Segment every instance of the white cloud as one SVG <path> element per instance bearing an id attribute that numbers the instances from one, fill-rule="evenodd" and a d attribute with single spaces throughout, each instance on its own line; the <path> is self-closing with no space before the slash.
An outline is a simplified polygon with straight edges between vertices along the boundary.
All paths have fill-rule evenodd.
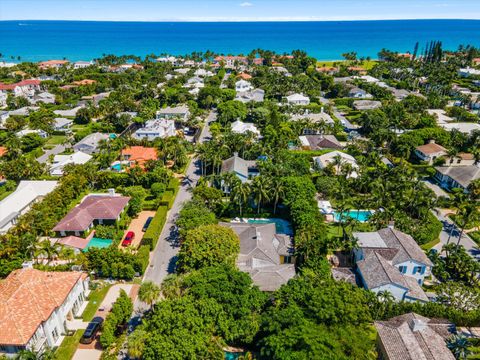
<path id="1" fill-rule="evenodd" d="M 240 6 L 243 7 L 249 7 L 253 6 L 253 4 L 249 2 L 244 2 L 240 3 Z"/>

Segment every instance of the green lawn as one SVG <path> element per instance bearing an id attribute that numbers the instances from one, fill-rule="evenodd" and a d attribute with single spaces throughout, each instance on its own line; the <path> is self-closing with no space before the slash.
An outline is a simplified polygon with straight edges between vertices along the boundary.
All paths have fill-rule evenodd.
<path id="1" fill-rule="evenodd" d="M 342 63 L 347 63 L 348 66 L 348 62 L 344 60 L 340 60 L 338 61 L 317 61 L 317 67 L 331 67 L 340 65 Z M 372 60 L 368 61 L 364 61 L 361 65 L 357 65 L 364 68 L 369 71 L 371 69 L 376 65 L 378 61 L 376 60 Z"/>
<path id="2" fill-rule="evenodd" d="M 433 240 L 425 244 L 421 245 L 421 247 L 424 251 L 428 251 L 440 242 L 440 238 Z"/>
<path id="3" fill-rule="evenodd" d="M 53 146 L 61 144 L 66 140 L 66 137 L 63 135 L 52 135 L 47 141 L 45 144 L 45 146 Z"/>
<path id="4" fill-rule="evenodd" d="M 55 352 L 55 359 L 62 360 L 68 360 L 72 358 L 76 350 L 80 340 L 85 330 L 78 330 L 71 336 L 66 336 L 61 344 Z"/>
<path id="5" fill-rule="evenodd" d="M 102 302 L 111 286 L 112 285 L 106 285 L 99 289 L 93 290 L 91 292 L 89 296 L 89 302 L 83 313 L 82 317 L 84 321 L 91 321 L 93 318 L 101 303 Z"/>

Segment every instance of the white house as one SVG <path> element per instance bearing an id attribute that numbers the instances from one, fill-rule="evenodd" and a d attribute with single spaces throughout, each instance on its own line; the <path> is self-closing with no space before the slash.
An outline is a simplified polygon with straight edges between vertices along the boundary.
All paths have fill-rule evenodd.
<path id="1" fill-rule="evenodd" d="M 187 121 L 190 115 L 190 113 L 189 109 L 187 105 L 179 105 L 181 106 L 171 107 L 167 107 L 160 110 L 156 112 L 156 119 L 175 120 Z"/>
<path id="2" fill-rule="evenodd" d="M 84 138 L 77 143 L 73 145 L 74 152 L 75 151 L 81 151 L 85 153 L 90 154 L 97 152 L 98 147 L 101 140 L 107 141 L 109 139 L 109 135 L 107 134 L 100 133 L 96 132 L 89 135 Z"/>
<path id="3" fill-rule="evenodd" d="M 78 106 L 76 107 L 71 109 L 63 110 L 54 110 L 54 114 L 63 117 L 75 117 L 77 113 L 80 109 L 84 107 L 85 106 Z"/>
<path id="4" fill-rule="evenodd" d="M 436 144 L 434 140 L 431 140 L 429 143 L 416 147 L 415 151 L 415 155 L 421 160 L 426 162 L 431 165 L 437 158 L 447 155 L 447 149 L 440 145 Z"/>
<path id="5" fill-rule="evenodd" d="M 79 151 L 72 154 L 64 155 L 55 155 L 52 164 L 50 168 L 50 174 L 53 176 L 63 176 L 63 170 L 65 166 L 71 164 L 78 165 L 87 163 L 92 157 L 91 155 Z"/>
<path id="6" fill-rule="evenodd" d="M 29 267 L 12 271 L 4 281 L 0 282 L 0 355 L 14 356 L 22 350 L 30 350 L 41 354 L 48 348 L 53 348 L 60 345 L 68 329 L 69 321 L 81 315 L 87 302 L 89 279 L 87 273 L 77 272 L 45 272 Z"/>
<path id="7" fill-rule="evenodd" d="M 302 94 L 300 94 L 296 93 L 286 97 L 288 104 L 293 105 L 305 106 L 310 104 L 310 99 Z"/>
<path id="8" fill-rule="evenodd" d="M 428 298 L 421 287 L 426 276 L 430 275 L 433 264 L 411 236 L 397 230 L 392 226 L 373 232 L 354 232 L 353 236 L 358 240 L 358 248 L 354 250 L 355 259 L 359 276 L 365 288 L 377 293 L 381 291 L 388 291 L 399 301 L 420 301 L 427 302 Z"/>
<path id="9" fill-rule="evenodd" d="M 8 119 L 10 115 L 8 111 L 0 111 L 0 127 L 4 128 L 6 120 Z"/>
<path id="10" fill-rule="evenodd" d="M 241 79 L 235 83 L 235 88 L 236 92 L 245 92 L 253 90 L 254 88 L 251 83 L 245 80 Z"/>
<path id="11" fill-rule="evenodd" d="M 333 151 L 320 156 L 318 156 L 313 158 L 315 164 L 321 169 L 323 169 L 331 165 L 335 166 L 335 171 L 338 175 L 341 171 L 342 165 L 346 164 L 350 164 L 353 170 L 353 171 L 348 177 L 356 178 L 358 175 L 355 170 L 357 170 L 358 166 L 356 161 L 354 157 L 350 155 L 340 151 Z"/>
<path id="12" fill-rule="evenodd" d="M 373 96 L 362 89 L 357 87 L 354 87 L 350 89 L 348 95 L 351 98 L 356 98 L 365 99 L 372 98 Z"/>
<path id="13" fill-rule="evenodd" d="M 142 139 L 153 140 L 157 138 L 165 138 L 177 135 L 176 134 L 175 127 L 175 120 L 160 119 L 148 120 L 143 127 L 139 129 L 133 134 L 133 138 L 140 140 Z"/>
<path id="14" fill-rule="evenodd" d="M 73 68 L 76 69 L 86 68 L 93 65 L 94 63 L 91 61 L 78 61 L 73 64 Z"/>
<path id="15" fill-rule="evenodd" d="M 260 137 L 260 132 L 253 123 L 245 123 L 239 120 L 237 120 L 231 124 L 231 129 L 233 133 L 242 134 L 246 134 L 247 132 L 251 132 L 256 135 Z"/>
<path id="16" fill-rule="evenodd" d="M 0 202 L 0 234 L 6 233 L 9 229 L 15 225 L 18 218 L 29 210 L 32 204 L 39 201 L 50 192 L 54 190 L 57 185 L 57 181 L 20 181 L 20 182 L 16 190 Z"/>
<path id="17" fill-rule="evenodd" d="M 202 77 L 213 76 L 214 74 L 210 71 L 204 70 L 206 69 L 198 68 L 194 73 L 195 76 Z"/>
<path id="18" fill-rule="evenodd" d="M 240 101 L 244 103 L 253 102 L 260 102 L 264 101 L 265 91 L 261 89 L 258 88 L 253 90 L 245 92 L 237 93 L 235 99 L 236 101 Z"/>
<path id="19" fill-rule="evenodd" d="M 7 104 L 7 92 L 5 91 L 0 91 L 0 108 L 2 108 L 6 106 Z"/>
<path id="20" fill-rule="evenodd" d="M 480 76 L 480 70 L 479 70 L 472 68 L 468 67 L 466 68 L 462 68 L 458 71 L 458 75 L 462 77 L 479 76 Z"/>
<path id="21" fill-rule="evenodd" d="M 54 104 L 55 102 L 55 95 L 48 92 L 41 92 L 41 93 L 34 95 L 30 100 L 31 103 L 36 104 L 40 102 L 47 104 Z"/>
<path id="22" fill-rule="evenodd" d="M 42 138 L 47 138 L 48 136 L 48 135 L 44 130 L 36 129 L 26 129 L 16 132 L 16 136 L 20 138 L 26 135 L 31 134 L 36 134 L 40 136 Z"/>
<path id="23" fill-rule="evenodd" d="M 64 132 L 69 130 L 71 125 L 73 122 L 73 120 L 65 118 L 55 118 L 54 121 L 53 125 L 53 129 L 56 131 L 62 131 Z"/>

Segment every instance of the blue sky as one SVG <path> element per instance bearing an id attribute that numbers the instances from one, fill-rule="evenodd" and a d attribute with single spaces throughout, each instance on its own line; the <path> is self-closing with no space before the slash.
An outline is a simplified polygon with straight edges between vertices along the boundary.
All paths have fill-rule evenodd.
<path id="1" fill-rule="evenodd" d="M 133 21 L 247 21 L 302 20 L 367 20 L 390 19 L 426 19 L 435 18 L 480 19 L 480 0 L 237 0 L 77 0 L 0 0 L 0 20 L 32 20 L 36 19 L 55 20 L 88 20 Z"/>

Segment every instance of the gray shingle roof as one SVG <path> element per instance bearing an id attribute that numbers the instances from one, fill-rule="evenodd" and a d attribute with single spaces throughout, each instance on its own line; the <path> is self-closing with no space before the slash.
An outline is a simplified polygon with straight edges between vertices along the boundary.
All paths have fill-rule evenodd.
<path id="1" fill-rule="evenodd" d="M 443 167 L 436 167 L 435 169 L 442 174 L 448 176 L 464 187 L 467 188 L 471 182 L 477 179 L 480 179 L 480 168 L 474 164 L 470 166 L 465 166 Z"/>
<path id="2" fill-rule="evenodd" d="M 343 147 L 334 135 L 306 135 L 303 137 L 305 137 L 310 145 L 310 149 L 312 150 L 327 149 L 334 149 L 339 150 L 343 149 Z"/>
<path id="3" fill-rule="evenodd" d="M 248 177 L 248 168 L 257 166 L 255 161 L 245 160 L 236 155 L 235 155 L 230 158 L 222 162 L 222 166 L 221 171 L 222 173 L 235 172 L 244 176 L 244 177 Z"/>
<path id="4" fill-rule="evenodd" d="M 378 321 L 374 323 L 377 330 L 380 341 L 388 359 L 393 360 L 451 360 L 456 359 L 446 346 L 444 339 L 444 335 L 449 334 L 454 328 L 453 324 L 429 319 L 414 313 L 410 313 L 384 321 Z"/>
<path id="5" fill-rule="evenodd" d="M 237 261 L 237 265 L 240 270 L 249 273 L 253 281 L 263 291 L 273 291 L 277 289 L 295 275 L 295 269 L 293 264 L 282 264 L 280 260 L 280 256 L 289 256 L 293 254 L 293 247 L 291 239 L 288 235 L 280 234 L 276 234 L 275 223 L 260 224 L 240 223 L 220 223 L 220 225 L 231 228 L 240 238 L 240 253 Z"/>

